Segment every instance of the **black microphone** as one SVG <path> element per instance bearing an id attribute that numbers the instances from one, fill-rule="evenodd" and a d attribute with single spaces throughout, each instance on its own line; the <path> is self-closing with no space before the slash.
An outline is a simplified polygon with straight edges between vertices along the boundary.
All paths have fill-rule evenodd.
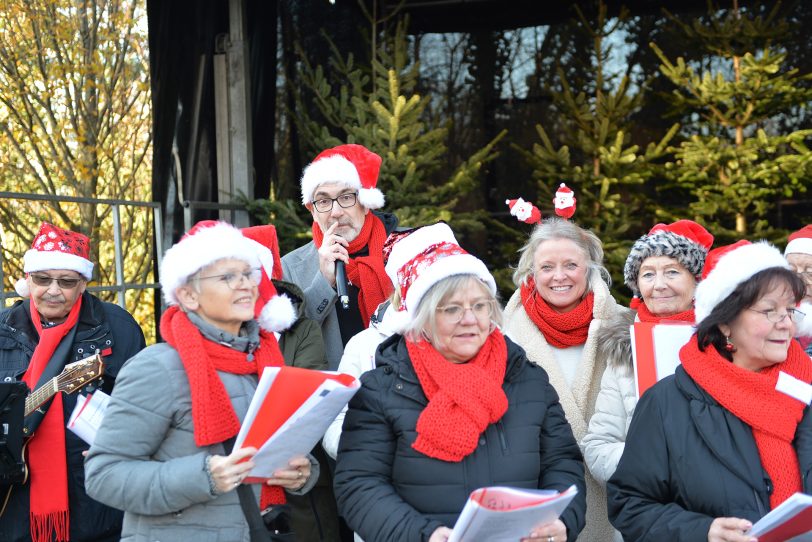
<path id="1" fill-rule="evenodd" d="M 347 281 L 345 267 L 345 263 L 340 260 L 336 260 L 335 265 L 336 286 L 336 290 L 343 309 L 349 309 L 349 297 L 347 289 Z"/>

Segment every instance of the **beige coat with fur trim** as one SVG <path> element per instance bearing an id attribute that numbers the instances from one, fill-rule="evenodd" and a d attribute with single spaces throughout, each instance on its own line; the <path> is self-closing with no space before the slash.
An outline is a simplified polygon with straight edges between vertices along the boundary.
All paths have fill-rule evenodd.
<path id="1" fill-rule="evenodd" d="M 549 376 L 550 382 L 556 390 L 568 421 L 578 442 L 585 436 L 595 405 L 606 363 L 597 360 L 597 332 L 620 308 L 611 296 L 603 279 L 598 278 L 591 283 L 594 294 L 593 319 L 590 324 L 587 341 L 584 345 L 583 356 L 573 386 L 569 386 L 550 346 L 537 326 L 530 320 L 521 303 L 520 289 L 513 293 L 504 310 L 505 321 L 504 332 L 513 340 L 525 349 L 529 360 L 545 369 Z M 587 507 L 586 526 L 578 538 L 578 542 L 612 542 L 614 530 L 608 520 L 605 488 L 594 479 L 587 470 L 586 478 L 587 496 Z"/>

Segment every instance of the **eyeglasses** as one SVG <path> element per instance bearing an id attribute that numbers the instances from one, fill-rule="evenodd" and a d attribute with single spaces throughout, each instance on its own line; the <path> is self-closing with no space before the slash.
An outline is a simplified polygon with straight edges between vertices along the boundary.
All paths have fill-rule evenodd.
<path id="1" fill-rule="evenodd" d="M 43 287 L 49 287 L 55 280 L 59 288 L 67 290 L 75 288 L 82 280 L 77 278 L 58 278 L 47 275 L 29 274 L 30 277 L 35 285 Z"/>
<path id="2" fill-rule="evenodd" d="M 228 273 L 203 277 L 197 277 L 198 280 L 218 279 L 227 284 L 228 287 L 233 290 L 239 289 L 243 283 L 243 279 L 247 280 L 251 286 L 255 286 L 259 284 L 262 274 L 260 268 L 255 268 L 248 271 L 237 273 Z"/>
<path id="3" fill-rule="evenodd" d="M 788 316 L 793 323 L 799 323 L 805 318 L 805 313 L 796 309 L 788 308 L 784 314 L 772 309 L 764 310 L 747 309 L 759 313 L 766 317 L 769 322 L 777 324 L 784 321 L 784 319 Z"/>
<path id="4" fill-rule="evenodd" d="M 348 208 L 354 206 L 357 201 L 357 193 L 345 193 L 347 194 L 342 194 L 335 198 L 325 198 L 312 201 L 312 203 L 318 212 L 325 213 L 330 212 L 333 208 L 334 203 L 337 202 L 341 208 Z"/>
<path id="5" fill-rule="evenodd" d="M 492 301 L 481 301 L 469 306 L 465 306 L 457 304 L 451 304 L 437 307 L 437 311 L 443 319 L 450 323 L 455 324 L 461 321 L 466 311 L 470 309 L 478 321 L 492 317 L 494 307 Z"/>

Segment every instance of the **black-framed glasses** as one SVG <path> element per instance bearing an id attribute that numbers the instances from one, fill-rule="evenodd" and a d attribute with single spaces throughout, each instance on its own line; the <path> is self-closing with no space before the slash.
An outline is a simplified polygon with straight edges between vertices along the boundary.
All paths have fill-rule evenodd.
<path id="1" fill-rule="evenodd" d="M 448 323 L 455 324 L 461 321 L 466 311 L 470 309 L 478 320 L 483 320 L 492 316 L 493 312 L 493 302 L 489 300 L 477 302 L 470 306 L 465 306 L 457 304 L 451 304 L 437 307 L 437 311 Z"/>
<path id="2" fill-rule="evenodd" d="M 259 284 L 262 274 L 261 268 L 255 268 L 248 271 L 237 273 L 228 273 L 202 277 L 197 277 L 198 280 L 218 279 L 226 284 L 230 289 L 235 290 L 239 289 L 243 283 L 243 279 L 247 280 L 251 286 L 255 286 Z"/>
<path id="3" fill-rule="evenodd" d="M 766 317 L 769 322 L 777 324 L 784 321 L 784 319 L 788 316 L 793 323 L 799 323 L 805 318 L 805 313 L 799 310 L 791 308 L 788 308 L 785 313 L 780 313 L 776 310 L 771 309 L 763 310 L 747 309 L 759 313 Z"/>
<path id="4" fill-rule="evenodd" d="M 35 285 L 43 287 L 49 287 L 55 280 L 59 288 L 67 290 L 75 288 L 82 280 L 77 278 L 58 278 L 45 275 L 30 273 L 29 276 Z"/>
<path id="5" fill-rule="evenodd" d="M 333 206 L 336 201 L 341 208 L 348 208 L 354 206 L 357 201 L 357 192 L 349 193 L 342 194 L 335 198 L 325 198 L 312 201 L 312 203 L 318 212 L 325 213 L 330 212 L 333 208 Z"/>

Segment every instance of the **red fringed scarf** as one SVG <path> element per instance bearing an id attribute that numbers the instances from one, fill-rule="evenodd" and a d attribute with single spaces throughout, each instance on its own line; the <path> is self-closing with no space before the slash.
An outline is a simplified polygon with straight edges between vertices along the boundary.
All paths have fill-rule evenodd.
<path id="1" fill-rule="evenodd" d="M 558 348 L 566 348 L 586 343 L 590 323 L 593 319 L 594 293 L 590 291 L 577 307 L 566 313 L 559 313 L 552 309 L 539 294 L 535 286 L 534 278 L 532 274 L 520 288 L 522 303 L 526 313 L 543 334 L 549 345 Z"/>
<path id="2" fill-rule="evenodd" d="M 254 359 L 249 362 L 247 354 L 203 338 L 199 330 L 177 306 L 172 306 L 165 311 L 161 318 L 160 331 L 164 340 L 178 351 L 189 381 L 191 396 L 195 444 L 200 447 L 222 442 L 236 435 L 240 427 L 240 422 L 234 410 L 229 396 L 216 371 L 221 371 L 236 374 L 256 374 L 260 376 L 265 367 L 278 367 L 284 365 L 283 357 L 273 333 L 260 330 L 260 345 L 254 353 Z M 262 485 L 261 508 L 286 502 L 282 487 Z"/>
<path id="3" fill-rule="evenodd" d="M 33 542 L 49 542 L 53 533 L 57 541 L 67 541 L 69 537 L 68 477 L 67 473 L 63 403 L 62 393 L 57 393 L 27 447 L 30 477 L 30 532 Z M 43 329 L 39 314 L 32 299 L 29 305 L 31 319 L 39 335 L 39 340 L 22 380 L 33 390 L 59 344 L 77 323 L 82 303 L 80 295 L 63 323 Z"/>
<path id="4" fill-rule="evenodd" d="M 770 505 L 773 509 L 795 492 L 802 491 L 801 477 L 797 455 L 792 445 L 797 426 L 801 420 L 805 404 L 774 389 L 781 370 L 807 383 L 812 382 L 812 362 L 795 341 L 791 341 L 786 361 L 755 372 L 740 367 L 726 360 L 711 345 L 703 352 L 699 350 L 696 335 L 680 350 L 680 358 L 686 373 L 724 407 L 751 427 L 762 464 L 773 482 L 774 490 L 770 497 Z"/>
<path id="5" fill-rule="evenodd" d="M 350 255 L 360 252 L 364 247 L 368 247 L 368 256 L 351 258 L 346 267 L 347 279 L 359 288 L 358 304 L 365 329 L 369 326 L 370 319 L 379 305 L 391 295 L 393 287 L 385 271 L 382 252 L 387 235 L 383 222 L 371 212 L 366 215 L 364 223 L 358 236 L 346 247 Z M 323 233 L 318 223 L 313 222 L 312 229 L 313 237 L 316 247 L 320 248 L 323 241 Z"/>
<path id="6" fill-rule="evenodd" d="M 501 386 L 504 380 L 507 360 L 507 349 L 504 337 L 499 330 L 493 330 L 476 356 L 470 362 L 459 364 L 449 362 L 426 340 L 415 343 L 407 340 L 407 348 L 421 386 L 429 402 L 418 418 L 416 428 L 418 436 L 411 447 L 427 456 L 446 461 L 458 462 L 475 450 L 481 433 L 491 424 L 499 420 L 508 409 L 508 400 Z"/>
<path id="7" fill-rule="evenodd" d="M 656 323 L 665 322 L 684 322 L 693 324 L 696 320 L 694 310 L 693 308 L 686 311 L 663 317 L 659 317 L 650 312 L 645 303 L 641 302 L 635 307 L 633 302 L 631 308 L 637 310 L 637 318 L 642 322 Z"/>

